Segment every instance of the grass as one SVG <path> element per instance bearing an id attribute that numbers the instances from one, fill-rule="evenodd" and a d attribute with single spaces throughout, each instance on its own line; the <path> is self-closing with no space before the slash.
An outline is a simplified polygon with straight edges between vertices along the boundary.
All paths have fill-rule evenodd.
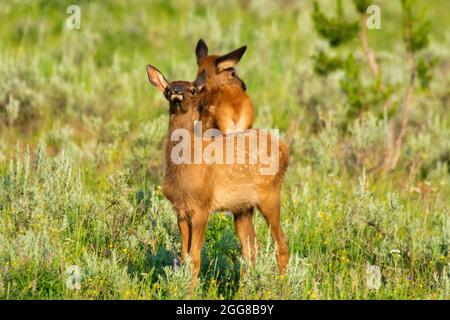
<path id="1" fill-rule="evenodd" d="M 416 90 L 411 122 L 398 168 L 384 177 L 369 170 L 379 158 L 387 128 L 386 120 L 369 111 L 363 120 L 346 123 L 348 134 L 340 132 L 348 105 L 339 87 L 339 74 L 323 79 L 313 73 L 311 54 L 324 45 L 312 28 L 310 2 L 282 1 L 218 1 L 212 5 L 202 1 L 77 1 L 82 10 L 82 30 L 65 30 L 66 9 L 71 1 L 15 1 L 0 3 L 0 167 L 0 299 L 177 299 L 187 297 L 191 265 L 173 263 L 181 248 L 175 214 L 160 190 L 163 172 L 163 147 L 168 120 L 166 100 L 148 84 L 145 67 L 150 62 L 168 75 L 169 80 L 182 79 L 193 80 L 196 71 L 194 47 L 200 36 L 205 39 L 213 52 L 223 53 L 246 43 L 249 49 L 237 69 L 246 84 L 257 111 L 255 127 L 280 128 L 283 139 L 289 143 L 291 159 L 283 191 L 282 224 L 289 241 L 290 259 L 287 275 L 278 277 L 273 245 L 263 218 L 258 213 L 254 219 L 260 248 L 258 259 L 245 279 L 240 279 L 240 249 L 231 216 L 214 213 L 209 220 L 196 299 L 450 299 L 450 162 L 449 71 L 450 35 L 444 24 L 448 15 L 445 1 L 418 1 L 418 9 L 426 7 L 433 23 L 430 48 L 423 54 L 439 58 L 430 87 Z M 400 84 L 407 79 L 399 25 L 400 5 L 394 1 L 376 1 L 382 8 L 382 30 L 369 31 L 369 42 L 379 55 L 383 76 Z M 380 267 L 381 283 L 379 289 L 369 289 L 367 267 L 372 265 Z M 363 56 L 356 51 L 356 57 L 368 74 Z M 73 264 L 79 267 L 80 275 L 67 272 Z M 335 1 L 321 1 L 322 8 L 333 7 Z M 73 280 L 80 282 L 80 290 L 70 289 Z M 394 92 L 394 98 L 401 99 L 404 92 Z M 350 18 L 357 14 L 351 10 L 345 10 Z"/>

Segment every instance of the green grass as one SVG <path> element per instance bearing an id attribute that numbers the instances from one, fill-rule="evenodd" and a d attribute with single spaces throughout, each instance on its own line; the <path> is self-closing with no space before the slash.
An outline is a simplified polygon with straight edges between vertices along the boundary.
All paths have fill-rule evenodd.
<path id="1" fill-rule="evenodd" d="M 287 275 L 278 276 L 273 243 L 261 214 L 254 218 L 260 249 L 257 261 L 245 279 L 240 279 L 240 249 L 231 217 L 222 213 L 210 216 L 196 298 L 223 299 L 450 299 L 450 98 L 450 34 L 445 26 L 449 14 L 446 1 L 418 1 L 417 11 L 426 6 L 433 23 L 430 48 L 422 54 L 438 57 L 430 88 L 416 90 L 411 120 L 398 169 L 384 176 L 370 170 L 381 156 L 387 124 L 370 110 L 363 119 L 346 123 L 348 134 L 342 134 L 341 129 L 348 106 L 344 95 L 339 89 L 339 74 L 323 79 L 314 74 L 311 55 L 325 44 L 314 31 L 310 17 L 312 5 L 309 1 L 220 1 L 208 5 L 203 1 L 77 1 L 82 10 L 82 30 L 65 30 L 66 8 L 73 1 L 13 1 L 0 3 L 0 195 L 0 299 L 175 299 L 187 297 L 190 280 L 190 264 L 172 267 L 181 246 L 174 212 L 160 191 L 163 172 L 163 147 L 167 125 L 167 102 L 148 82 L 144 67 L 151 62 L 171 79 L 193 80 L 196 70 L 194 47 L 200 37 L 206 40 L 212 52 L 223 53 L 247 43 L 248 49 L 237 70 L 245 81 L 256 109 L 256 127 L 279 128 L 283 139 L 289 143 L 291 157 L 282 197 L 282 224 L 289 241 L 290 259 Z M 382 29 L 369 31 L 369 41 L 378 56 L 384 77 L 400 84 L 407 79 L 400 24 L 400 2 L 376 1 L 382 8 Z M 77 264 L 81 273 L 80 290 L 67 288 L 68 267 Z M 369 265 L 379 266 L 382 277 L 378 291 L 367 287 Z M 364 57 L 357 50 L 355 57 L 369 76 Z M 334 1 L 322 1 L 321 8 L 334 8 Z M 395 101 L 400 101 L 404 92 L 394 92 Z M 356 12 L 348 9 L 347 17 L 356 17 Z M 11 111 L 15 103 L 19 112 Z M 350 0 L 343 3 L 351 9 Z"/>

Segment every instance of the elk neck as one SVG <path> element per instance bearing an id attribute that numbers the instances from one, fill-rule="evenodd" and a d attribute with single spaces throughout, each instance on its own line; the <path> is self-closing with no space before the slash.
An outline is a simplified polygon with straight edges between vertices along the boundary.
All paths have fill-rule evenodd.
<path id="1" fill-rule="evenodd" d="M 166 147 L 166 151 L 169 155 L 174 145 L 180 142 L 176 141 L 171 141 L 171 138 L 174 131 L 178 129 L 184 129 L 188 131 L 192 139 L 194 135 L 194 122 L 200 119 L 200 104 L 203 100 L 201 96 L 194 100 L 190 106 L 187 111 L 181 111 L 180 107 L 174 108 L 171 105 L 171 110 L 175 110 L 169 114 L 168 138 Z"/>

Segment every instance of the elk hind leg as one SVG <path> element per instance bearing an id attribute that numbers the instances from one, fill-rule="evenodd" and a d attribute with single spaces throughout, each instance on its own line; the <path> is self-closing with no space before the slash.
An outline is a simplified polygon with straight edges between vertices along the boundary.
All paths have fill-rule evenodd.
<path id="1" fill-rule="evenodd" d="M 254 208 L 247 209 L 234 213 L 234 220 L 236 231 L 238 235 L 241 245 L 242 255 L 244 259 L 253 263 L 255 258 L 256 244 L 256 238 L 252 220 L 253 216 Z"/>
<path id="2" fill-rule="evenodd" d="M 281 274 L 285 274 L 288 260 L 289 256 L 288 251 L 288 246 L 286 238 L 282 230 L 280 220 L 280 197 L 279 192 L 275 192 L 277 193 L 270 194 L 259 204 L 258 208 L 261 212 L 265 219 L 271 231 L 272 238 L 276 243 L 278 248 L 277 253 L 277 257 L 279 269 Z"/>

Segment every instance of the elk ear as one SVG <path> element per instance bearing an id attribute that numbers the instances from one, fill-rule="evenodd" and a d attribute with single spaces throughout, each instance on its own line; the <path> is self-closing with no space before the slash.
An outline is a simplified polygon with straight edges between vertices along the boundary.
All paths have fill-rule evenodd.
<path id="1" fill-rule="evenodd" d="M 230 68 L 237 64 L 240 60 L 248 47 L 244 46 L 220 57 L 216 60 L 216 66 L 219 72 L 225 69 Z"/>
<path id="2" fill-rule="evenodd" d="M 197 64 L 199 64 L 202 59 L 208 55 L 208 48 L 206 44 L 203 39 L 199 39 L 198 43 L 197 43 L 195 51 L 197 60 Z"/>
<path id="3" fill-rule="evenodd" d="M 206 72 L 204 69 L 199 76 L 196 79 L 193 84 L 195 88 L 196 87 L 198 91 L 199 92 L 200 92 L 204 86 L 206 81 Z"/>
<path id="4" fill-rule="evenodd" d="M 150 83 L 157 88 L 162 91 L 164 91 L 168 85 L 168 82 L 160 71 L 156 68 L 151 65 L 147 65 L 146 69 Z"/>

